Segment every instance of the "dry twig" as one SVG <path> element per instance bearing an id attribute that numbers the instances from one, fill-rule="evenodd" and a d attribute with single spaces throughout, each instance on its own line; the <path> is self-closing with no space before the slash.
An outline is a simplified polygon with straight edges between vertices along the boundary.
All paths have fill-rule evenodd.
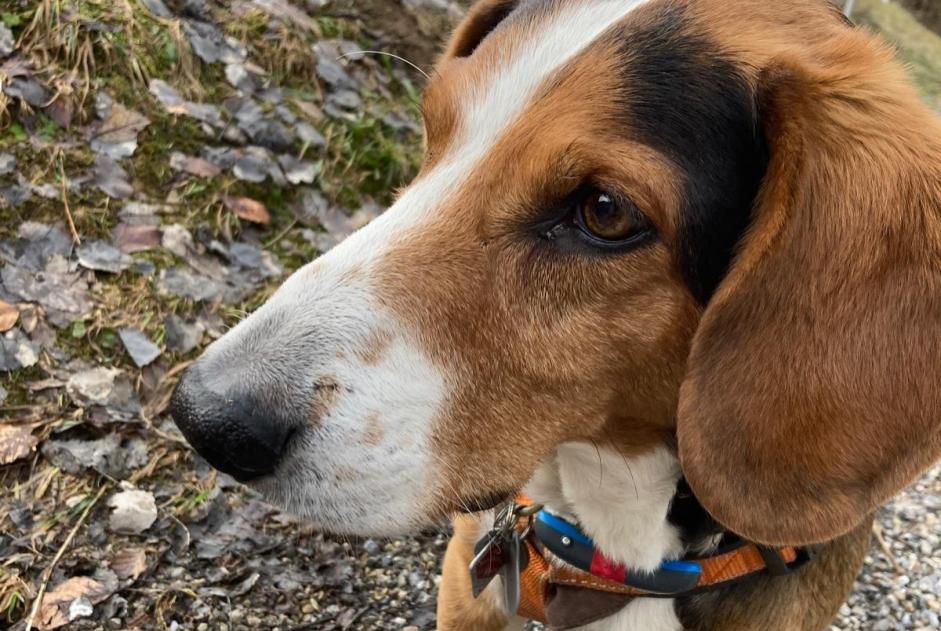
<path id="1" fill-rule="evenodd" d="M 76 228 L 72 214 L 69 207 L 67 191 L 67 181 L 64 166 L 64 159 L 60 153 L 59 160 L 60 180 L 62 201 L 70 233 L 76 245 L 81 245 L 81 240 Z"/>
<path id="2" fill-rule="evenodd" d="M 55 568 L 93 508 L 104 494 L 111 487 L 111 483 L 107 483 L 102 486 L 89 504 L 85 507 L 78 520 L 68 534 L 65 540 L 50 563 L 44 570 L 41 577 L 40 586 L 36 596 L 33 601 L 26 624 L 26 631 L 31 631 L 34 619 L 39 610 L 51 576 Z"/>

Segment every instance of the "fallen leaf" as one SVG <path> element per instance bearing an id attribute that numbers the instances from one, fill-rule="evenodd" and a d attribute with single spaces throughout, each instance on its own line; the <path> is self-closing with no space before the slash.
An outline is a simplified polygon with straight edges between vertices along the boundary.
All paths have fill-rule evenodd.
<path id="1" fill-rule="evenodd" d="M 118 331 L 119 336 L 125 348 L 137 367 L 143 367 L 151 363 L 160 356 L 161 352 L 159 348 L 142 332 L 132 327 L 123 328 Z"/>
<path id="2" fill-rule="evenodd" d="M 109 526 L 112 531 L 133 534 L 140 534 L 152 525 L 157 517 L 157 509 L 153 495 L 147 491 L 132 489 L 119 492 L 109 500 L 108 505 L 114 509 L 109 520 Z"/>
<path id="3" fill-rule="evenodd" d="M 224 125 L 219 109 L 213 105 L 196 103 L 184 99 L 174 88 L 164 81 L 159 79 L 152 79 L 149 85 L 149 90 L 160 102 L 168 113 L 186 115 L 216 127 L 223 127 Z"/>
<path id="4" fill-rule="evenodd" d="M 19 310 L 14 306 L 1 300 L 0 301 L 0 332 L 5 332 L 11 329 L 16 323 L 19 317 Z"/>
<path id="5" fill-rule="evenodd" d="M 91 311 L 93 304 L 92 299 L 88 291 L 88 281 L 78 272 L 70 271 L 69 263 L 63 256 L 53 255 L 38 274 L 11 264 L 0 268 L 0 277 L 7 292 L 19 297 L 23 302 L 36 302 L 43 306 L 51 323 L 58 327 L 63 326 Z"/>
<path id="6" fill-rule="evenodd" d="M 161 243 L 162 232 L 159 226 L 143 224 L 120 223 L 113 229 L 113 236 L 114 244 L 123 252 L 127 254 L 153 249 Z"/>
<path id="7" fill-rule="evenodd" d="M 247 55 L 247 51 L 244 45 L 234 38 L 227 36 L 214 25 L 206 22 L 190 21 L 183 22 L 185 32 L 196 55 L 207 63 L 214 63 L 220 61 L 227 63 L 236 63 L 244 61 Z"/>
<path id="8" fill-rule="evenodd" d="M 125 158 L 133 154 L 137 147 L 137 138 L 139 133 L 151 123 L 145 116 L 118 103 L 111 103 L 107 117 L 101 124 L 90 140 L 90 146 L 93 151 L 106 154 L 113 159 Z"/>
<path id="9" fill-rule="evenodd" d="M 170 167 L 175 170 L 181 171 L 198 177 L 209 178 L 216 177 L 221 173 L 221 169 L 211 162 L 202 158 L 189 156 L 179 152 L 173 152 L 170 157 Z"/>
<path id="10" fill-rule="evenodd" d="M 145 550 L 138 548 L 126 548 L 116 553 L 110 564 L 112 569 L 119 578 L 135 580 L 144 572 L 147 566 Z"/>
<path id="11" fill-rule="evenodd" d="M 75 104 L 73 99 L 70 94 L 62 92 L 58 94 L 51 103 L 48 104 L 43 110 L 46 115 L 62 129 L 69 129 L 71 124 L 75 108 Z"/>
<path id="12" fill-rule="evenodd" d="M 320 31 L 316 21 L 303 11 L 294 6 L 285 0 L 254 0 L 254 4 L 267 12 L 274 17 L 276 17 L 289 24 L 295 24 L 319 35 Z"/>
<path id="13" fill-rule="evenodd" d="M 86 576 L 71 578 L 58 585 L 55 589 L 45 594 L 39 609 L 38 622 L 38 628 L 43 631 L 59 628 L 70 622 L 69 613 L 72 603 L 79 598 L 85 598 L 92 605 L 102 602 L 114 592 L 109 586 L 99 581 Z"/>
<path id="14" fill-rule="evenodd" d="M 70 377 L 66 385 L 67 392 L 76 404 L 82 406 L 89 404 L 96 405 L 106 405 L 114 389 L 115 378 L 122 372 L 116 368 L 97 367 L 77 372 Z"/>
<path id="15" fill-rule="evenodd" d="M 20 459 L 28 456 L 35 448 L 38 443 L 38 439 L 31 434 L 32 426 L 28 425 L 0 425 L 0 465 L 8 464 Z"/>
<path id="16" fill-rule="evenodd" d="M 88 468 L 114 478 L 126 478 L 131 471 L 146 464 L 148 455 L 145 444 L 140 440 L 123 441 L 115 434 L 109 434 L 102 438 L 94 440 L 46 440 L 41 447 L 42 454 L 51 463 L 66 473 L 77 474 Z"/>
<path id="17" fill-rule="evenodd" d="M 223 201 L 227 208 L 241 218 L 251 222 L 266 225 L 270 223 L 271 217 L 267 209 L 261 202 L 245 197 L 224 196 Z"/>
<path id="18" fill-rule="evenodd" d="M 213 301 L 221 297 L 224 290 L 224 286 L 210 278 L 181 267 L 174 267 L 166 270 L 161 270 L 157 286 L 160 290 L 170 294 L 191 299 L 197 301 Z"/>
<path id="19" fill-rule="evenodd" d="M 98 155 L 94 163 L 93 170 L 94 185 L 111 198 L 124 199 L 133 196 L 134 190 L 129 181 L 128 173 L 113 159 L 108 155 L 104 153 Z"/>
<path id="20" fill-rule="evenodd" d="M 132 258 L 106 242 L 98 240 L 84 242 L 77 250 L 77 256 L 79 264 L 88 269 L 113 273 L 117 273 L 130 267 L 133 262 Z"/>

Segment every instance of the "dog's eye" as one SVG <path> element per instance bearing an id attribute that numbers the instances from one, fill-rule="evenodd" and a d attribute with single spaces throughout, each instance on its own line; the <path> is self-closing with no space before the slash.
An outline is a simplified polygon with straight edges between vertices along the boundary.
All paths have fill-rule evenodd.
<path id="1" fill-rule="evenodd" d="M 616 243 L 631 239 L 643 230 L 644 226 L 640 219 L 641 215 L 634 205 L 627 200 L 598 191 L 594 191 L 584 196 L 578 203 L 575 218 L 577 224 L 589 237 L 608 243 Z"/>

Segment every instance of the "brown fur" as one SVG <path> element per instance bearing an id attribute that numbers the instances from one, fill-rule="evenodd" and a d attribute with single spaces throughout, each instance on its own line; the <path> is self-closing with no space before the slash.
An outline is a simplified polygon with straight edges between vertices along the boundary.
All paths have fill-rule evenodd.
<path id="1" fill-rule="evenodd" d="M 688 5 L 698 27 L 725 50 L 754 89 L 772 159 L 748 232 L 725 280 L 703 312 L 684 286 L 673 257 L 681 203 L 677 175 L 666 157 L 635 141 L 618 112 L 610 74 L 618 72 L 611 48 L 594 46 L 551 82 L 451 197 L 442 201 L 431 226 L 391 249 L 377 282 L 384 305 L 422 334 L 423 348 L 451 374 L 456 387 L 433 437 L 444 480 L 426 513 L 445 513 L 483 492 L 520 488 L 546 453 L 562 442 L 579 439 L 605 441 L 629 456 L 678 437 L 683 470 L 704 506 L 726 526 L 759 542 L 789 544 L 828 541 L 820 558 L 792 577 L 758 579 L 680 604 L 689 628 L 733 631 L 775 618 L 784 629 L 822 629 L 845 596 L 865 554 L 870 511 L 927 466 L 941 452 L 939 368 L 941 353 L 941 129 L 881 40 L 847 27 L 825 3 L 808 0 L 657 0 L 627 19 L 645 19 L 663 3 Z M 626 256 L 554 259 L 521 235 L 531 214 L 588 175 L 626 189 L 657 229 L 657 241 Z M 520 26 L 488 35 L 512 2 L 484 0 L 458 30 L 424 100 L 428 153 L 423 175 L 445 155 L 459 129 L 461 95 L 497 72 L 506 52 L 527 36 Z M 497 629 L 506 622 L 488 600 L 471 601 L 466 571 L 476 529 L 461 519 L 447 554 L 439 610 L 441 629 Z"/>
<path id="2" fill-rule="evenodd" d="M 437 624 L 439 629 L 450 631 L 492 631 L 502 630 L 508 622 L 508 617 L 487 592 L 475 600 L 471 595 L 471 587 L 468 567 L 473 557 L 474 544 L 483 532 L 481 518 L 471 515 L 457 516 L 453 521 L 454 532 L 447 549 L 442 570 L 442 582 L 438 597 Z"/>
<path id="3" fill-rule="evenodd" d="M 848 530 L 935 460 L 941 448 L 941 125 L 935 115 L 922 105 L 885 45 L 858 31 L 836 30 L 827 38 L 827 52 L 811 59 L 795 50 L 775 56 L 758 78 L 761 105 L 773 158 L 751 230 L 730 273 L 707 308 L 696 334 L 679 407 L 678 435 L 684 471 L 695 493 L 715 517 L 732 529 L 760 542 L 800 544 L 830 539 Z"/>

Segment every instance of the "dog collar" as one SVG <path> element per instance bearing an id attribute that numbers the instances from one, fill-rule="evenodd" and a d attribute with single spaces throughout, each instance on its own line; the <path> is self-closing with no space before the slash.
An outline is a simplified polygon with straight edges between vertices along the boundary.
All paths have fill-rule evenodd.
<path id="1" fill-rule="evenodd" d="M 690 591 L 698 587 L 704 568 L 698 563 L 686 560 L 665 560 L 654 572 L 644 572 L 631 569 L 608 558 L 598 551 L 593 541 L 574 524 L 545 510 L 541 510 L 535 516 L 532 526 L 533 534 L 540 544 L 557 558 L 574 567 L 598 577 L 654 594 L 666 596 Z"/>
<path id="2" fill-rule="evenodd" d="M 477 543 L 470 571 L 475 596 L 480 593 L 492 577 L 502 575 L 507 606 L 525 618 L 553 623 L 553 618 L 571 617 L 562 601 L 573 596 L 582 603 L 593 598 L 611 614 L 636 597 L 668 598 L 691 594 L 729 584 L 760 573 L 780 575 L 789 573 L 813 558 L 813 548 L 769 548 L 745 541 L 733 535 L 724 536 L 717 549 L 709 555 L 688 557 L 678 560 L 666 560 L 653 572 L 636 571 L 608 558 L 597 550 L 592 539 L 574 524 L 537 506 L 528 497 L 520 495 L 501 511 L 492 530 Z M 586 624 L 592 620 L 583 616 L 581 624 Z"/>

